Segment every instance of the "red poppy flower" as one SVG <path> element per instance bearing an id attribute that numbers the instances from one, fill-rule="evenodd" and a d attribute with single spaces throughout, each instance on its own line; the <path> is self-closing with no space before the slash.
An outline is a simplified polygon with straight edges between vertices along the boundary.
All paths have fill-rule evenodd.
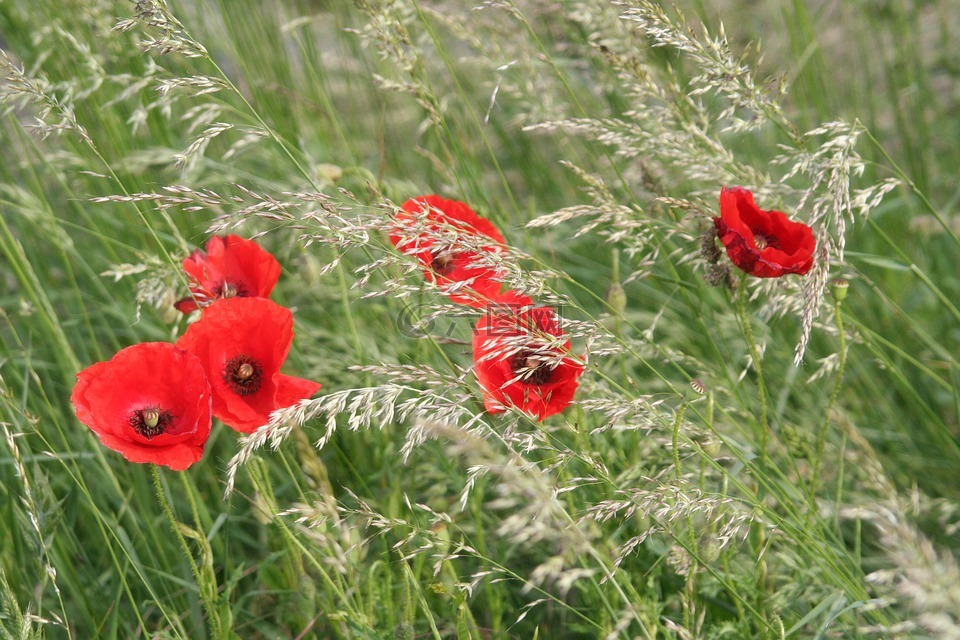
<path id="1" fill-rule="evenodd" d="M 489 413 L 499 413 L 509 406 L 514 406 L 540 420 L 562 411 L 569 405 L 577 389 L 584 366 L 569 356 L 570 342 L 565 340 L 556 311 L 547 307 L 534 307 L 529 297 L 512 292 L 507 292 L 490 305 L 476 326 L 473 337 L 475 372 L 484 393 L 485 407 Z"/>
<path id="2" fill-rule="evenodd" d="M 416 256 L 423 266 L 425 278 L 443 288 L 453 302 L 480 308 L 500 293 L 501 287 L 499 270 L 477 263 L 483 260 L 482 253 L 496 253 L 504 243 L 504 238 L 491 222 L 479 216 L 463 202 L 443 199 L 434 194 L 406 200 L 394 221 L 396 230 L 389 235 L 391 243 L 404 254 Z M 457 288 L 457 283 L 466 283 Z M 416 234 L 412 238 L 410 229 Z"/>
<path id="3" fill-rule="evenodd" d="M 815 241 L 811 228 L 804 223 L 790 221 L 784 213 L 777 211 L 765 211 L 756 206 L 753 195 L 749 190 L 740 187 L 722 188 L 720 198 L 720 217 L 714 218 L 718 236 L 725 247 L 730 260 L 740 269 L 755 277 L 778 277 L 788 274 L 806 274 L 812 266 Z"/>
<path id="4" fill-rule="evenodd" d="M 266 424 L 272 411 L 292 405 L 301 399 L 308 398 L 322 386 L 318 383 L 281 374 L 280 369 L 288 354 L 293 338 L 293 319 L 290 311 L 265 298 L 231 298 L 217 301 L 205 310 L 199 321 L 191 325 L 177 342 L 178 346 L 196 355 L 207 373 L 213 393 L 213 414 L 233 429 L 247 434 Z"/>
<path id="5" fill-rule="evenodd" d="M 77 374 L 77 381 L 71 397 L 78 419 L 93 430 L 104 445 L 118 452 L 131 462 L 160 464 L 175 470 L 183 470 L 201 459 L 211 428 L 211 389 L 200 361 L 193 355 L 169 343 L 152 342 L 134 345 L 121 350 L 108 361 L 94 364 Z"/>
<path id="6" fill-rule="evenodd" d="M 183 313 L 188 313 L 210 304 L 218 298 L 241 297 L 268 297 L 279 279 L 281 268 L 277 260 L 255 242 L 235 235 L 213 236 L 207 243 L 205 252 L 198 249 L 182 262 L 183 269 L 189 275 L 191 295 L 175 303 L 176 308 Z"/>

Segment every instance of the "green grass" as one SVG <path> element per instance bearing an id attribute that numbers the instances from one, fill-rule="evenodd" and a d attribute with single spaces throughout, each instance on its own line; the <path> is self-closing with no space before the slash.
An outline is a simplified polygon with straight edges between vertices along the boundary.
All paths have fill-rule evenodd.
<path id="1" fill-rule="evenodd" d="M 950 2 L 682 4 L 665 8 L 667 25 L 686 17 L 694 44 L 724 28 L 736 60 L 751 46 L 742 75 L 719 76 L 715 88 L 689 95 L 711 63 L 654 39 L 602 1 L 510 2 L 473 11 L 478 3 L 198 0 L 169 6 L 183 27 L 110 30 L 134 11 L 133 2 L 12 2 L 0 4 L 0 32 L 10 63 L 0 135 L 6 157 L 0 168 L 0 503 L 1 637 L 103 638 L 608 638 L 952 637 L 960 632 L 956 594 L 960 452 L 958 224 L 960 145 L 955 45 L 960 25 Z M 237 471 L 235 491 L 224 498 L 229 462 L 243 447 L 234 431 L 216 422 L 203 460 L 183 473 L 127 463 L 78 422 L 68 399 L 78 371 L 139 341 L 174 340 L 186 327 L 170 306 L 187 288 L 178 260 L 206 241 L 217 217 L 226 215 L 278 257 L 284 270 L 273 300 L 294 310 L 296 337 L 286 371 L 324 384 L 318 398 L 366 388 L 374 410 L 397 404 L 393 419 L 361 419 L 366 402 L 296 424 L 276 450 L 263 446 Z M 575 352 L 589 357 L 577 404 L 540 424 L 515 413 L 485 416 L 469 348 L 476 313 L 446 313 L 420 338 L 402 330 L 397 317 L 434 312 L 447 302 L 386 241 L 390 203 L 429 192 L 464 201 L 495 223 L 520 256 L 511 258 L 511 284 L 538 287 L 537 300 L 561 296 Z M 827 290 L 802 366 L 792 364 L 801 329 L 802 278 L 750 284 L 751 299 L 705 284 L 698 237 L 716 211 L 719 188 L 740 183 L 756 191 L 760 206 L 794 212 L 813 176 L 773 162 L 779 154 L 816 153 L 831 136 L 801 134 L 837 119 L 861 124 L 862 175 L 848 175 L 852 191 L 895 177 L 900 182 L 869 215 L 847 220 L 845 257 L 827 275 L 850 280 L 849 296 L 838 306 Z M 528 222 L 576 204 L 610 216 L 580 235 L 590 216 L 538 228 Z M 724 113 L 746 77 L 755 79 L 763 106 Z M 205 48 L 204 56 L 139 51 L 138 44 L 152 38 Z M 173 160 L 216 123 L 232 124 L 178 168 Z M 172 200 L 176 186 L 215 193 L 198 208 Z M 352 230 L 297 194 L 323 192 Z M 290 204 L 273 218 L 248 210 L 260 197 Z M 603 294 L 622 281 L 627 305 L 619 317 Z M 804 220 L 831 188 L 823 182 L 795 214 Z M 444 411 L 477 414 L 477 421 L 430 421 Z M 826 357 L 838 364 L 844 346 L 844 366 L 810 380 Z M 114 281 L 117 265 L 145 265 L 142 271 Z M 728 131 L 734 116 L 756 120 L 753 129 Z M 404 455 L 404 446 L 420 427 L 430 435 Z M 220 90 L 194 96 L 201 75 Z M 191 80 L 161 95 L 161 81 Z M 762 345 L 761 368 L 743 369 Z M 320 450 L 330 417 L 339 426 Z M 384 258 L 360 287 L 362 269 Z M 836 215 L 823 218 L 836 242 Z M 401 420 L 412 401 L 422 409 Z"/>

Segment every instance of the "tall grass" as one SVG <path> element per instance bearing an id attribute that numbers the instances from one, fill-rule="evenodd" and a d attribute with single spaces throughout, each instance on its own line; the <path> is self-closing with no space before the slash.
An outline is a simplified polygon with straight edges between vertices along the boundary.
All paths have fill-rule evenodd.
<path id="1" fill-rule="evenodd" d="M 0 174 L 0 492 L 2 637 L 319 638 L 687 638 L 882 637 L 960 638 L 957 552 L 960 278 L 957 273 L 960 148 L 956 43 L 960 22 L 950 2 L 657 4 L 646 0 L 257 2 L 243 0 L 0 3 L 5 75 Z M 78 371 L 137 341 L 175 339 L 186 327 L 171 305 L 187 288 L 178 261 L 216 232 L 256 237 L 285 267 L 274 299 L 295 311 L 296 333 L 289 369 L 324 384 L 316 399 L 275 414 L 269 426 L 244 439 L 218 423 L 201 462 L 180 474 L 127 463 L 78 423 L 68 400 Z M 499 225 L 511 248 L 497 259 L 507 285 L 557 308 L 587 370 L 573 406 L 540 424 L 517 411 L 488 416 L 471 369 L 470 334 L 480 312 L 452 305 L 386 237 L 397 203 L 427 192 L 462 200 Z M 818 235 L 817 265 L 808 276 L 761 281 L 715 270 L 700 252 L 722 185 L 750 187 L 760 203 L 810 223 Z M 834 292 L 837 277 L 850 282 L 843 301 Z"/>

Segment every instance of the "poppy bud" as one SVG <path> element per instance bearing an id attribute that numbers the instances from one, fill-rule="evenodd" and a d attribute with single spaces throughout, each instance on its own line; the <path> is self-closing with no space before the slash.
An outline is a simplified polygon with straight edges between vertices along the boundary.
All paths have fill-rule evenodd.
<path id="1" fill-rule="evenodd" d="M 229 603 L 228 602 L 221 605 L 219 609 L 219 614 L 220 624 L 222 629 L 232 629 L 233 623 L 233 614 Z"/>
<path id="2" fill-rule="evenodd" d="M 293 617 L 295 621 L 309 620 L 316 615 L 316 594 L 317 588 L 314 580 L 308 576 L 302 575 L 299 580 L 294 593 L 293 602 L 296 613 Z"/>
<path id="3" fill-rule="evenodd" d="M 605 300 L 612 310 L 618 314 L 622 314 L 626 307 L 627 299 L 625 291 L 619 282 L 613 282 L 608 288 L 605 295 Z"/>
<path id="4" fill-rule="evenodd" d="M 415 631 L 412 625 L 408 622 L 404 621 L 394 627 L 393 638 L 395 640 L 412 640 L 415 636 Z"/>
<path id="5" fill-rule="evenodd" d="M 717 458 L 720 454 L 722 449 L 721 444 L 718 440 L 711 436 L 705 434 L 695 438 L 696 441 L 701 450 L 710 458 Z"/>
<path id="6" fill-rule="evenodd" d="M 182 313 L 175 306 L 177 299 L 177 292 L 172 288 L 165 291 L 157 305 L 161 315 L 161 319 L 164 324 L 171 324 L 178 320 Z"/>
<path id="7" fill-rule="evenodd" d="M 340 166 L 334 164 L 322 163 L 316 166 L 315 171 L 317 177 L 320 182 L 324 184 L 336 184 L 342 179 L 344 172 Z"/>
<path id="8" fill-rule="evenodd" d="M 697 548 L 697 552 L 699 557 L 704 563 L 709 564 L 717 560 L 720 554 L 721 548 L 719 541 L 711 536 L 703 536 L 699 541 Z"/>
<path id="9" fill-rule="evenodd" d="M 704 279 L 707 285 L 711 287 L 725 287 L 731 290 L 736 290 L 738 283 L 737 279 L 729 265 L 723 264 L 710 265 L 705 269 Z"/>
<path id="10" fill-rule="evenodd" d="M 313 286 L 317 284 L 325 271 L 325 264 L 312 254 L 307 253 L 302 255 L 299 260 L 299 267 L 301 275 L 308 286 Z"/>
<path id="11" fill-rule="evenodd" d="M 705 229 L 700 238 L 700 251 L 701 255 L 708 264 L 716 265 L 722 256 L 722 252 L 716 243 L 718 236 L 715 226 L 712 225 Z"/>

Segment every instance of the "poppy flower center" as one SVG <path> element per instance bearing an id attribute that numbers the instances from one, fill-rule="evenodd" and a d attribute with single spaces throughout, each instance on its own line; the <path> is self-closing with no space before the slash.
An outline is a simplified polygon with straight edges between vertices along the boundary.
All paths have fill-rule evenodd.
<path id="1" fill-rule="evenodd" d="M 226 364 L 223 371 L 223 379 L 232 391 L 241 396 L 246 396 L 256 393 L 262 386 L 262 368 L 258 362 L 249 356 L 241 354 L 230 359 Z"/>
<path id="2" fill-rule="evenodd" d="M 129 423 L 136 433 L 148 439 L 150 439 L 165 432 L 170 425 L 173 419 L 173 415 L 168 411 L 164 411 L 156 407 L 146 407 L 134 411 L 130 414 Z"/>
<path id="3" fill-rule="evenodd" d="M 768 247 L 775 245 L 777 241 L 775 237 L 771 235 L 767 235 L 758 233 L 755 233 L 754 236 L 755 243 L 758 250 L 762 251 Z"/>
<path id="4" fill-rule="evenodd" d="M 246 286 L 242 283 L 235 283 L 224 280 L 215 287 L 212 292 L 216 298 L 221 298 L 244 297 L 248 296 L 248 292 Z"/>
<path id="5" fill-rule="evenodd" d="M 434 257 L 429 267 L 437 274 L 443 276 L 449 275 L 455 268 L 453 256 L 449 254 L 445 254 Z"/>
<path id="6" fill-rule="evenodd" d="M 543 385 L 549 382 L 553 374 L 554 369 L 544 362 L 541 356 L 535 351 L 528 349 L 523 349 L 512 357 L 510 363 L 512 373 L 521 377 L 521 381 L 530 384 L 537 386 Z"/>

